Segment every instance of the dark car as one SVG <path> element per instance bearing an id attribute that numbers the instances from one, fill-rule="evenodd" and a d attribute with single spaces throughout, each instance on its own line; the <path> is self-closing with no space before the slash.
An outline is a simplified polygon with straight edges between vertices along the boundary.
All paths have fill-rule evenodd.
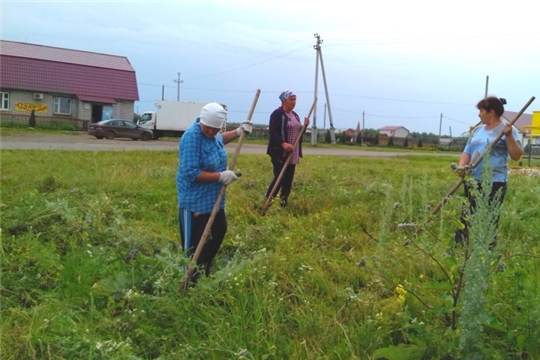
<path id="1" fill-rule="evenodd" d="M 97 123 L 90 124 L 88 128 L 88 134 L 94 136 L 98 139 L 103 139 L 104 137 L 108 139 L 121 138 L 130 138 L 134 140 L 142 139 L 144 142 L 153 138 L 153 134 L 152 130 L 141 127 L 129 120 L 113 119 L 109 120 L 104 120 Z"/>

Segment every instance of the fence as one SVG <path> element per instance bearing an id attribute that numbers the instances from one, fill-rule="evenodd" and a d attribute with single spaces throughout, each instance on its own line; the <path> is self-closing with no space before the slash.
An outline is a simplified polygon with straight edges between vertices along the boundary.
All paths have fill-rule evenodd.
<path id="1" fill-rule="evenodd" d="M 60 128 L 71 129 L 75 130 L 86 131 L 88 126 L 88 120 L 84 120 L 68 118 L 51 117 L 41 116 L 36 116 L 36 127 L 53 128 Z M 0 121 L 3 126 L 22 127 L 29 124 L 30 115 L 6 115 L 2 114 Z"/>

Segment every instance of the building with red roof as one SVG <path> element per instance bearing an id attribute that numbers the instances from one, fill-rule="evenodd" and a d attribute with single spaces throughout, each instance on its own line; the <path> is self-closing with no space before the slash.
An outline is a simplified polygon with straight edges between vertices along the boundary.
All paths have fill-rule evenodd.
<path id="1" fill-rule="evenodd" d="M 38 121 L 56 120 L 65 121 L 73 121 L 83 128 L 89 123 L 111 118 L 133 119 L 134 104 L 139 98 L 135 71 L 126 57 L 18 42 L 0 40 L 0 113 L 3 120 L 13 120 L 28 119 L 33 109 Z"/>
<path id="2" fill-rule="evenodd" d="M 409 130 L 402 126 L 386 126 L 379 129 L 379 134 L 384 136 L 385 135 L 389 137 L 400 138 L 404 138 L 408 137 L 409 133 Z"/>

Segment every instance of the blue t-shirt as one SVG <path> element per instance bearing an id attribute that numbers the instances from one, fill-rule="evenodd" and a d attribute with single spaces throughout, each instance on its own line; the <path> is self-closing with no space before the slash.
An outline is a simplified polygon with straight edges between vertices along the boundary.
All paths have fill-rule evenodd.
<path id="1" fill-rule="evenodd" d="M 465 146 L 464 153 L 468 154 L 471 158 L 471 165 L 479 156 L 483 155 L 488 145 L 494 141 L 497 136 L 501 133 L 504 123 L 503 123 L 493 129 L 487 131 L 484 125 L 479 126 L 473 130 Z M 506 136 L 503 135 L 501 139 L 490 151 L 490 164 L 493 170 L 493 182 L 508 182 L 508 149 L 506 143 Z M 482 160 L 473 171 L 474 179 L 481 180 L 483 162 Z M 512 130 L 513 137 L 521 148 L 521 143 L 519 135 L 515 127 L 513 125 Z"/>
<path id="2" fill-rule="evenodd" d="M 208 138 L 202 132 L 199 123 L 200 118 L 197 118 L 194 124 L 188 128 L 182 137 L 179 143 L 179 165 L 176 177 L 177 189 L 179 208 L 203 214 L 209 214 L 212 210 L 222 186 L 219 181 L 211 182 L 197 182 L 196 179 L 201 175 L 202 171 L 215 172 L 220 172 L 226 170 L 227 162 L 227 153 L 225 149 L 222 134 L 218 133 L 215 138 Z M 220 209 L 224 209 L 225 194 L 220 202 Z"/>

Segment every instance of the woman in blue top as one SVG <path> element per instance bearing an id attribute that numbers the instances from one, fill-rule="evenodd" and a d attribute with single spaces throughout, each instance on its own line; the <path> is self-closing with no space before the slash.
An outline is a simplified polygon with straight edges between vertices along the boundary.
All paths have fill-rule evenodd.
<path id="1" fill-rule="evenodd" d="M 479 156 L 483 155 L 488 145 L 492 143 L 495 138 L 502 133 L 504 134 L 496 144 L 492 146 L 489 156 L 490 165 L 492 168 L 492 188 L 489 199 L 495 207 L 499 207 L 503 202 L 507 190 L 508 172 L 508 157 L 514 160 L 519 160 L 522 155 L 522 148 L 517 129 L 501 119 L 504 112 L 505 99 L 501 99 L 494 97 L 488 97 L 479 101 L 477 105 L 481 122 L 472 132 L 467 142 L 464 150 L 460 158 L 459 169 L 463 168 L 474 163 Z M 466 227 L 462 230 L 456 230 L 455 237 L 456 242 L 461 242 L 466 239 L 468 242 L 468 230 L 464 212 L 462 214 L 461 221 Z M 465 183 L 464 188 L 464 192 L 469 201 L 471 214 L 475 210 L 476 202 L 470 191 L 469 185 Z M 473 175 L 479 188 L 482 174 L 483 161 L 478 164 L 473 171 Z M 465 174 L 460 173 L 461 177 Z M 499 193 L 498 197 L 495 196 Z"/>
<path id="2" fill-rule="evenodd" d="M 222 186 L 227 185 L 238 179 L 232 170 L 227 170 L 227 154 L 224 145 L 239 137 L 243 130 L 250 134 L 252 130 L 252 123 L 246 122 L 236 129 L 222 133 L 220 132 L 226 120 L 227 112 L 222 106 L 216 103 L 209 103 L 203 107 L 200 116 L 191 127 L 186 130 L 179 143 L 179 165 L 176 177 L 179 211 L 180 230 L 183 248 L 187 255 L 192 256 L 201 238 Z M 197 261 L 197 265 L 203 267 L 207 276 L 210 271 L 210 266 L 222 243 L 227 230 L 227 223 L 224 210 L 225 196 L 223 196 L 211 229 L 211 236 L 209 236 Z M 195 271 L 191 281 L 196 281 L 200 273 Z"/>

